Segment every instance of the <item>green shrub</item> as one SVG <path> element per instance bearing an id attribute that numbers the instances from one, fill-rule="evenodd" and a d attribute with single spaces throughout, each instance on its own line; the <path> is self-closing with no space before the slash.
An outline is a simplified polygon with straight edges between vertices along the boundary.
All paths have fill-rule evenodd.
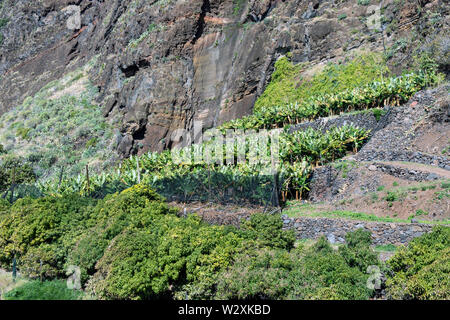
<path id="1" fill-rule="evenodd" d="M 16 184 L 23 184 L 32 183 L 36 180 L 36 176 L 32 167 L 32 166 L 23 159 L 12 156 L 6 156 L 0 164 L 0 192 L 7 190 L 11 185 L 13 181 L 13 172 L 15 176 L 14 178 Z"/>
<path id="2" fill-rule="evenodd" d="M 372 245 L 371 233 L 372 232 L 359 229 L 352 232 L 347 233 L 345 238 L 348 246 L 343 246 L 338 249 L 340 253 L 350 267 L 356 267 L 362 272 L 366 272 L 368 267 L 372 265 L 378 265 L 378 259 L 376 254 L 370 247 L 371 243 Z"/>
<path id="3" fill-rule="evenodd" d="M 450 228 L 441 226 L 436 226 L 431 233 L 426 234 L 411 241 L 407 247 L 400 248 L 392 258 L 388 262 L 391 271 L 386 282 L 388 298 L 395 299 L 450 299 L 449 293 L 450 283 L 448 275 L 450 266 Z"/>
<path id="4" fill-rule="evenodd" d="M 284 250 L 260 249 L 259 251 L 247 252 L 236 257 L 232 267 L 222 273 L 218 278 L 217 291 L 215 297 L 219 299 L 284 299 L 289 293 L 291 284 L 289 280 L 289 273 L 295 266 L 294 255 Z"/>
<path id="5" fill-rule="evenodd" d="M 10 21 L 6 18 L 1 18 L 0 21 L 0 47 L 3 43 L 4 37 L 2 33 L 1 32 L 2 28 Z"/>
<path id="6" fill-rule="evenodd" d="M 94 147 L 98 142 L 98 138 L 94 137 L 95 138 L 92 138 L 87 142 L 85 147 L 87 148 Z"/>
<path id="7" fill-rule="evenodd" d="M 14 254 L 19 256 L 21 273 L 33 277 L 41 276 L 50 278 L 64 274 L 63 266 L 68 250 L 71 249 L 73 239 L 85 228 L 89 217 L 89 209 L 96 201 L 76 195 L 69 195 L 63 198 L 47 197 L 36 199 L 25 198 L 17 201 L 0 215 L 0 259 L 0 265 L 9 269 Z"/>
<path id="8" fill-rule="evenodd" d="M 368 276 L 356 267 L 350 266 L 340 252 L 335 251 L 323 236 L 311 247 L 305 250 L 302 246 L 289 252 L 281 249 L 265 249 L 243 253 L 237 257 L 232 267 L 223 272 L 219 278 L 217 289 L 216 298 L 221 299 L 368 299 L 372 293 L 366 286 Z"/>
<path id="9" fill-rule="evenodd" d="M 287 231 L 282 230 L 283 224 L 281 217 L 281 215 L 253 214 L 250 219 L 241 224 L 241 230 L 245 233 L 245 237 L 259 241 L 262 245 L 274 248 L 279 248 L 290 249 L 293 247 L 295 240 L 295 236 L 293 230 Z"/>
<path id="10" fill-rule="evenodd" d="M 25 284 L 8 292 L 4 296 L 4 300 L 78 300 L 82 297 L 83 293 L 80 291 L 76 291 L 68 289 L 66 282 L 61 280 L 47 281 L 42 282 L 35 280 L 37 281 L 32 281 Z"/>
<path id="11" fill-rule="evenodd" d="M 1 18 L 0 21 L 0 31 L 5 25 L 6 27 L 6 24 L 10 21 L 6 18 Z"/>
<path id="12" fill-rule="evenodd" d="M 95 292 L 99 297 L 111 299 L 146 299 L 158 297 L 169 297 L 175 294 L 173 290 L 179 289 L 182 293 L 178 295 L 182 299 L 186 294 L 191 298 L 206 298 L 210 297 L 219 272 L 229 266 L 235 253 L 240 250 L 243 239 L 234 232 L 227 232 L 225 227 L 211 226 L 202 223 L 198 218 L 191 216 L 185 219 L 179 218 L 174 215 L 155 215 L 145 229 L 128 229 L 114 239 L 95 267 L 99 270 L 94 276 L 89 288 Z"/>

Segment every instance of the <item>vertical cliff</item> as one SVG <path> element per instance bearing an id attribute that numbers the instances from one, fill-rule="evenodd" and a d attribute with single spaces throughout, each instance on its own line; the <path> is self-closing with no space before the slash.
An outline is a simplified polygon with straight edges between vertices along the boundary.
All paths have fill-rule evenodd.
<path id="1" fill-rule="evenodd" d="M 173 146 L 172 132 L 179 128 L 191 130 L 195 121 L 202 121 L 204 129 L 251 113 L 254 103 L 269 82 L 275 61 L 281 56 L 289 53 L 293 63 L 307 63 L 306 74 L 312 73 L 328 62 L 340 59 L 359 50 L 382 51 L 390 58 L 390 67 L 397 73 L 407 68 L 415 49 L 425 46 L 440 53 L 441 68 L 448 68 L 448 40 L 444 36 L 448 26 L 448 8 L 443 1 L 371 1 L 239 0 L 112 0 L 108 1 L 66 0 L 17 1 L 1 0 L 0 5 L 0 97 L 0 113 L 12 110 L 51 81 L 60 79 L 68 73 L 84 66 L 95 57 L 95 63 L 89 74 L 89 79 L 99 92 L 95 99 L 105 118 L 110 120 L 120 132 L 114 143 L 116 151 L 122 156 L 153 150 L 162 150 Z M 79 25 L 67 23 L 76 21 L 78 11 L 80 15 Z"/>

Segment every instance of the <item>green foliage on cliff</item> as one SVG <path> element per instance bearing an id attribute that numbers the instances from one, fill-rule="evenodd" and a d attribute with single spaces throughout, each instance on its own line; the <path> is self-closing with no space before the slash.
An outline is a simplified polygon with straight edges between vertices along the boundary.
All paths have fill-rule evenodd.
<path id="1" fill-rule="evenodd" d="M 0 265 L 8 269 L 14 255 L 18 255 L 24 269 L 23 273 L 30 276 L 54 277 L 61 275 L 64 258 L 72 244 L 73 238 L 84 228 L 89 221 L 89 207 L 95 203 L 92 199 L 85 198 L 75 195 L 59 198 L 46 197 L 37 199 L 22 199 L 17 201 L 11 206 L 3 209 L 0 215 L 0 245 L 2 249 L 0 253 Z M 40 260 L 44 261 L 42 266 L 40 266 Z"/>
<path id="2" fill-rule="evenodd" d="M 97 89 L 92 86 L 87 79 L 87 73 L 91 65 L 87 66 L 67 75 L 62 79 L 48 84 L 32 97 L 28 97 L 23 104 L 12 109 L 1 116 L 0 140 L 7 152 L 14 155 L 21 155 L 25 163 L 33 168 L 38 178 L 47 179 L 62 174 L 69 176 L 80 174 L 87 163 L 91 166 L 91 170 L 100 170 L 111 165 L 117 158 L 113 149 L 113 128 L 103 117 L 101 108 L 95 104 L 94 100 L 97 94 Z"/>
<path id="3" fill-rule="evenodd" d="M 384 62 L 381 55 L 372 53 L 368 53 L 359 55 L 351 60 L 336 64 L 331 63 L 327 65 L 321 70 L 309 78 L 301 75 L 306 68 L 304 64 L 294 65 L 287 57 L 283 57 L 275 63 L 275 70 L 272 75 L 271 80 L 263 94 L 258 99 L 255 104 L 255 111 L 263 111 L 265 108 L 278 105 L 286 105 L 292 103 L 300 103 L 314 96 L 326 94 L 334 94 L 365 85 L 376 81 L 380 81 L 385 77 L 389 75 L 389 71 Z"/>

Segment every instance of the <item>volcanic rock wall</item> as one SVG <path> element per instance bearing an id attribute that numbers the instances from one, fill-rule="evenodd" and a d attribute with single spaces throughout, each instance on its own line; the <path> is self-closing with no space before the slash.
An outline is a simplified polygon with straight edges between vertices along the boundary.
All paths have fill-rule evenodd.
<path id="1" fill-rule="evenodd" d="M 382 51 L 414 32 L 414 41 L 439 39 L 448 27 L 448 9 L 444 1 L 384 1 L 382 9 L 377 1 L 369 6 L 358 4 L 356 0 L 343 1 L 303 0 L 95 0 L 42 0 L 38 1 L 16 0 L 0 0 L 0 17 L 5 25 L 1 27 L 0 62 L 0 113 L 10 110 L 48 83 L 96 58 L 90 79 L 101 93 L 98 103 L 103 109 L 105 117 L 117 117 L 121 137 L 116 146 L 122 156 L 153 150 L 168 149 L 181 141 L 171 135 L 177 128 L 192 130 L 195 121 L 202 121 L 204 130 L 227 121 L 251 113 L 255 101 L 268 84 L 275 60 L 289 52 L 294 63 L 309 62 L 312 69 L 335 59 L 339 59 L 356 50 Z M 391 68 L 401 70 L 408 64 L 411 51 L 418 44 L 411 41 L 395 52 Z M 74 15 L 69 6 L 78 6 L 80 14 L 80 28 L 69 28 L 67 23 Z M 382 14 L 386 30 L 383 34 L 376 28 Z M 437 11 L 441 18 L 434 16 Z"/>

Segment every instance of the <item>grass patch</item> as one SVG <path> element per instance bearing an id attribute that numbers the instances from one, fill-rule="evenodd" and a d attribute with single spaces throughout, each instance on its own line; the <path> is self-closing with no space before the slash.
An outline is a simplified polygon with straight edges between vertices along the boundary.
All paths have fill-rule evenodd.
<path id="1" fill-rule="evenodd" d="M 66 282 L 62 280 L 42 281 L 35 280 L 24 284 L 8 292 L 4 296 L 5 300 L 77 300 L 81 299 L 83 295 L 82 291 L 71 290 L 67 288 Z"/>
<path id="2" fill-rule="evenodd" d="M 368 221 L 376 222 L 397 223 L 411 223 L 410 219 L 405 219 L 386 217 L 377 217 L 377 216 L 365 213 L 339 210 L 333 211 L 319 211 L 310 205 L 302 205 L 298 206 L 293 206 L 287 208 L 282 212 L 292 218 L 301 217 L 312 217 L 335 218 L 340 218 L 353 220 Z M 450 220 L 444 220 L 440 221 L 419 221 L 420 223 L 431 224 L 443 224 L 445 225 L 450 224 Z"/>
<path id="3" fill-rule="evenodd" d="M 13 281 L 11 273 L 7 272 L 9 273 L 4 273 L 0 274 L 0 300 L 4 299 L 3 296 L 4 295 L 8 292 L 29 282 L 28 281 L 28 280 L 22 277 L 17 277 L 15 282 Z"/>
<path id="4" fill-rule="evenodd" d="M 393 191 L 401 193 L 406 193 L 410 191 L 415 191 L 415 192 L 420 190 L 423 191 L 434 189 L 438 186 L 439 183 L 445 184 L 446 183 L 450 183 L 450 180 L 447 179 L 442 181 L 427 182 L 423 182 L 415 184 L 411 186 L 400 186 L 393 189 Z"/>
<path id="5" fill-rule="evenodd" d="M 387 111 L 383 110 L 385 109 L 376 108 L 372 110 L 372 112 L 377 121 L 377 122 L 381 120 L 381 117 L 385 115 Z"/>

